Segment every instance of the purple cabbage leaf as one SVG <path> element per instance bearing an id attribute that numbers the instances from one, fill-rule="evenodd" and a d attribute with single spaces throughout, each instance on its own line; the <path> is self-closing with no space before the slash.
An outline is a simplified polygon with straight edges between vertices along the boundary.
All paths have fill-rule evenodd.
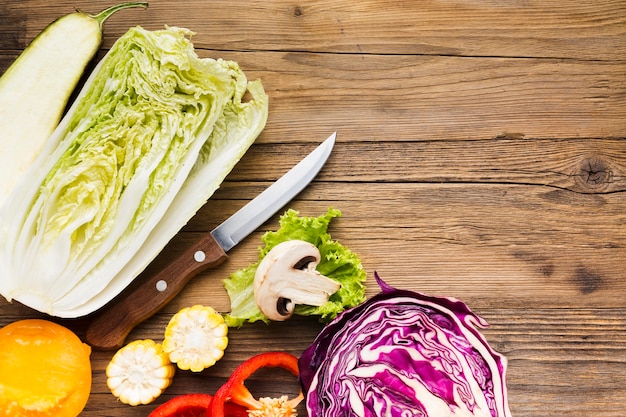
<path id="1" fill-rule="evenodd" d="M 488 322 L 473 313 L 462 301 L 454 298 L 429 296 L 418 292 L 396 289 L 388 285 L 375 274 L 382 291 L 362 304 L 342 313 L 322 330 L 315 340 L 299 357 L 300 379 L 305 397 L 308 416 L 357 417 L 431 417 L 458 416 L 510 417 L 505 379 L 507 359 L 492 349 L 477 328 L 487 327 Z"/>

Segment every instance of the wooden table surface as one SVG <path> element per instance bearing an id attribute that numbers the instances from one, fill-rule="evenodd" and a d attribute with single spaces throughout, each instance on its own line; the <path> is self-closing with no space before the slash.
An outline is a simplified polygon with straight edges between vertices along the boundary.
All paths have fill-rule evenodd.
<path id="1" fill-rule="evenodd" d="M 331 226 L 331 235 L 360 255 L 368 275 L 368 296 L 376 293 L 374 270 L 393 286 L 460 298 L 492 325 L 483 332 L 492 346 L 509 358 L 508 387 L 513 416 L 624 416 L 626 393 L 626 3 L 622 0 L 421 0 L 331 0 L 292 1 L 272 0 L 152 0 L 147 10 L 124 10 L 107 21 L 101 55 L 132 25 L 158 30 L 165 25 L 186 27 L 196 32 L 193 40 L 200 56 L 235 59 L 251 79 L 261 78 L 270 98 L 270 116 L 265 130 L 217 192 L 158 258 L 165 262 L 201 234 L 213 228 L 271 183 L 333 131 L 339 132 L 333 154 L 316 180 L 288 206 L 315 217 L 332 205 L 344 213 Z M 297 355 L 309 345 L 322 326 L 314 320 L 298 319 L 283 323 L 252 325 L 232 330 L 226 355 L 216 366 L 198 374 L 179 371 L 172 386 L 154 404 L 134 408 L 117 402 L 106 387 L 104 370 L 113 353 L 93 351 L 93 392 L 82 416 L 146 416 L 158 404 L 178 394 L 201 391 L 212 393 L 239 362 L 262 350 L 284 349 Z M 167 321 L 178 309 L 201 302 L 227 312 L 229 304 L 220 280 L 255 260 L 262 232 L 277 228 L 277 215 L 232 251 L 228 263 L 197 277 L 161 312 L 135 329 L 128 339 L 160 338 Z M 0 70 L 4 71 L 21 50 L 52 20 L 77 8 L 94 13 L 114 3 L 109 0 L 4 0 L 0 6 Z M 0 300 L 0 325 L 42 314 Z M 259 393 L 280 394 L 291 387 L 288 376 L 258 378 L 254 386 Z M 83 337 L 86 319 L 60 321 Z"/>

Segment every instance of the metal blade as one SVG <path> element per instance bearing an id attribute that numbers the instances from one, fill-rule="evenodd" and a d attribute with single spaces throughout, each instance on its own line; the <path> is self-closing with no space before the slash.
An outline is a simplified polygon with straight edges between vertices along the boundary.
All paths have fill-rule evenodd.
<path id="1" fill-rule="evenodd" d="M 335 142 L 336 132 L 335 132 L 306 157 L 259 195 L 214 229 L 211 234 L 222 248 L 226 252 L 236 245 L 243 239 L 260 226 L 304 189 L 315 177 L 324 165 L 332 150 Z"/>

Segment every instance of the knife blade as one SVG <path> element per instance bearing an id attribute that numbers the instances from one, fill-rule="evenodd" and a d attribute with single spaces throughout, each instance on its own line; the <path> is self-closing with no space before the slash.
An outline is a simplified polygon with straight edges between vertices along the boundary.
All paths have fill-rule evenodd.
<path id="1" fill-rule="evenodd" d="M 217 227 L 184 250 L 173 262 L 155 272 L 148 268 L 134 280 L 132 284 L 112 301 L 94 314 L 87 328 L 85 338 L 88 344 L 97 349 L 107 350 L 120 348 L 132 329 L 156 313 L 177 295 L 191 278 L 205 270 L 223 263 L 228 257 L 226 253 L 264 223 L 304 189 L 316 176 L 324 165 L 335 145 L 336 131 L 302 160 L 279 179 Z"/>

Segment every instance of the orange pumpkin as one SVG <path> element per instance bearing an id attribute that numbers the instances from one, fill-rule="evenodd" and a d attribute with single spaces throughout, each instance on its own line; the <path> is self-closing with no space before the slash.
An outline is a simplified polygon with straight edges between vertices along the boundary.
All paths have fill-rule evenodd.
<path id="1" fill-rule="evenodd" d="M 85 344 L 70 330 L 65 327 L 47 320 L 35 319 L 27 319 L 14 322 L 0 329 L 0 416 L 25 417 L 77 417 L 85 406 L 90 395 L 92 375 L 90 360 L 91 348 Z"/>

